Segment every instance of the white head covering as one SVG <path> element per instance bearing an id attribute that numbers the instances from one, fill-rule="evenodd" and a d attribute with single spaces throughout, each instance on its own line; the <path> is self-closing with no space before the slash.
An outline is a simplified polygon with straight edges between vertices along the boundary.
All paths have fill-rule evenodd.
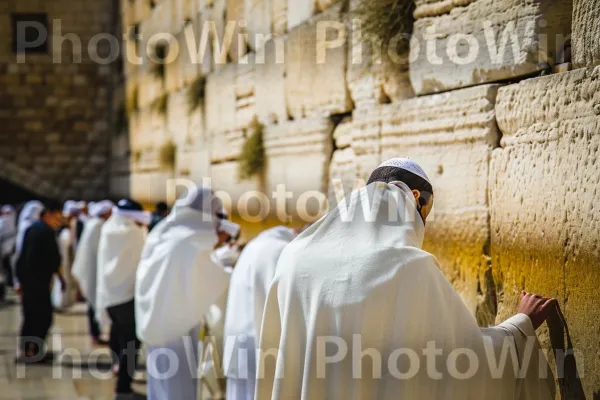
<path id="1" fill-rule="evenodd" d="M 380 182 L 375 182 L 351 193 L 349 204 L 342 203 L 302 233 L 282 251 L 268 295 L 263 317 L 261 347 L 270 354 L 279 349 L 275 360 L 270 356 L 261 359 L 260 373 L 267 378 L 257 381 L 256 398 L 330 398 L 334 393 L 337 398 L 357 397 L 380 399 L 516 399 L 521 385 L 527 384 L 527 390 L 547 384 L 539 380 L 538 369 L 530 369 L 536 376 L 526 384 L 509 373 L 498 379 L 490 379 L 483 335 L 476 321 L 440 270 L 436 258 L 420 249 L 423 239 L 424 225 L 416 209 L 412 193 L 405 188 Z M 445 368 L 455 350 L 468 349 L 478 357 L 479 367 L 470 379 L 458 379 Z M 344 359 L 324 365 L 323 353 L 319 358 L 319 338 L 334 338 L 343 340 L 348 347 Z M 361 356 L 365 348 L 381 356 L 380 361 L 368 361 L 363 364 L 361 379 L 354 379 L 356 362 L 374 359 L 369 351 L 366 357 Z M 429 349 L 430 341 L 435 347 L 434 352 L 442 351 L 442 356 L 424 362 L 423 349 Z M 456 370 L 462 373 L 469 368 L 462 352 Z M 419 361 L 407 363 L 406 350 L 412 350 Z M 530 368 L 537 367 L 538 352 L 532 354 Z M 430 375 L 431 367 L 442 373 L 440 379 Z M 378 379 L 372 375 L 376 365 L 381 373 Z M 508 362 L 503 374 L 512 370 L 512 362 Z M 507 338 L 505 344 L 514 345 L 515 341 Z M 512 333 L 505 329 L 504 338 Z"/>
<path id="2" fill-rule="evenodd" d="M 394 158 L 386 161 L 379 165 L 378 168 L 385 167 L 389 166 L 399 168 L 410 172 L 422 178 L 430 184 L 431 182 L 423 169 L 414 161 L 410 159 L 406 158 Z"/>
<path id="3" fill-rule="evenodd" d="M 25 234 L 27 230 L 35 221 L 39 220 L 40 215 L 44 208 L 43 204 L 39 201 L 33 200 L 26 203 L 23 208 L 19 216 L 18 221 L 18 230 L 16 244 L 16 257 L 18 258 L 22 249 L 23 242 Z"/>
<path id="4" fill-rule="evenodd" d="M 227 234 L 233 238 L 237 238 L 239 236 L 241 228 L 240 225 L 228 220 L 223 219 L 219 221 L 218 228 L 217 228 L 219 232 L 222 232 Z"/>
<path id="5" fill-rule="evenodd" d="M 65 217 L 69 217 L 77 214 L 80 210 L 80 209 L 77 202 L 72 200 L 68 200 L 64 203 L 63 210 L 63 214 Z"/>
<path id="6" fill-rule="evenodd" d="M 217 242 L 215 227 L 217 222 L 216 211 L 220 209 L 221 203 L 208 188 L 201 187 L 190 191 L 185 197 L 177 201 L 168 216 L 156 225 L 149 235 L 139 265 L 136 278 L 136 323 L 138 336 L 149 345 L 164 345 L 187 334 L 198 325 L 209 308 L 226 289 L 229 279 L 229 275 L 222 266 L 212 262 L 213 245 Z"/>
<path id="7" fill-rule="evenodd" d="M 120 216 L 142 224 L 147 226 L 151 224 L 152 217 L 151 213 L 148 211 L 128 210 L 120 208 L 116 206 L 112 210 L 112 214 Z"/>
<path id="8" fill-rule="evenodd" d="M 103 200 L 99 202 L 90 203 L 88 208 L 90 216 L 95 217 L 99 217 L 105 214 L 110 211 L 114 207 L 114 203 L 112 201 L 108 200 Z"/>

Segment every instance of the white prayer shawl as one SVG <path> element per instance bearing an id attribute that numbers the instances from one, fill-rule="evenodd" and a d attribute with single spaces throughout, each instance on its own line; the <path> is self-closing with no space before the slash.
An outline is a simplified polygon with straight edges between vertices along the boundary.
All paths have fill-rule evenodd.
<path id="1" fill-rule="evenodd" d="M 19 216 L 18 229 L 16 241 L 16 248 L 15 257 L 17 260 L 20 255 L 26 231 L 31 225 L 39 219 L 40 215 L 44 208 L 43 204 L 37 200 L 33 200 L 26 203 L 23 208 Z"/>
<path id="2" fill-rule="evenodd" d="M 76 297 L 77 287 L 72 274 L 72 266 L 74 251 L 74 236 L 72 231 L 69 227 L 65 227 L 60 231 L 58 238 L 58 242 L 61 259 L 61 274 L 64 279 L 65 285 L 66 286 L 63 293 L 59 280 L 55 281 L 53 289 L 53 304 L 56 309 L 65 309 L 71 306 L 75 301 Z"/>
<path id="3" fill-rule="evenodd" d="M 213 245 L 217 242 L 214 217 L 186 206 L 176 205 L 168 217 L 162 220 L 149 234 L 136 277 L 136 322 L 138 338 L 151 346 L 164 345 L 185 335 L 200 323 L 208 309 L 226 289 L 229 281 L 229 275 L 222 266 L 212 260 Z"/>
<path id="4" fill-rule="evenodd" d="M 498 327 L 480 330 L 475 320 L 438 267 L 435 257 L 420 249 L 425 231 L 409 188 L 381 183 L 373 183 L 352 193 L 348 205 L 345 201 L 310 227 L 284 249 L 278 262 L 274 279 L 268 294 L 263 319 L 261 342 L 261 351 L 271 351 L 269 356 L 260 360 L 256 399 L 474 399 L 553 399 L 553 377 L 542 379 L 537 378 L 538 366 L 547 371 L 547 365 L 536 351 L 529 361 L 530 370 L 525 380 L 516 379 L 509 363 L 498 379 L 492 379 L 487 368 L 486 348 L 499 354 L 505 338 L 509 350 L 518 352 L 519 362 L 523 363 L 528 335 L 531 350 L 540 350 L 529 317 L 519 314 Z M 456 353 L 457 348 L 472 351 L 481 365 L 471 379 L 455 379 L 446 365 L 450 365 L 454 376 L 467 371 L 474 365 L 464 353 Z M 431 341 L 442 354 L 428 363 L 423 352 Z M 347 355 L 334 362 L 336 354 L 348 350 Z M 375 352 L 381 356 L 381 362 L 370 356 Z M 375 214 L 368 213 L 370 205 Z M 278 348 L 280 353 L 272 357 Z"/>
<path id="5" fill-rule="evenodd" d="M 8 204 L 2 207 L 3 216 L 0 219 L 0 260 L 11 254 L 15 247 L 17 231 L 16 228 L 16 214 L 14 208 Z"/>
<path id="6" fill-rule="evenodd" d="M 144 244 L 146 234 L 144 228 L 138 226 L 130 219 L 121 215 L 114 214 L 102 226 L 98 251 L 96 311 L 98 320 L 102 320 L 103 311 L 109 307 L 122 304 L 132 300 L 135 292 L 135 279 L 136 271 Z"/>
<path id="7" fill-rule="evenodd" d="M 96 309 L 97 281 L 97 274 L 98 252 L 102 227 L 104 223 L 103 218 L 93 217 L 86 222 L 76 251 L 72 269 L 72 274 L 79 283 L 80 289 L 83 295 L 92 306 Z"/>
<path id="8" fill-rule="evenodd" d="M 257 346 L 266 296 L 275 272 L 275 268 L 280 255 L 285 246 L 291 242 L 295 236 L 295 232 L 287 227 L 279 226 L 265 231 L 249 242 L 242 252 L 232 273 L 227 303 L 225 325 L 224 370 L 227 378 L 255 379 L 256 367 L 255 350 Z M 247 352 L 247 362 L 239 355 L 242 348 Z"/>

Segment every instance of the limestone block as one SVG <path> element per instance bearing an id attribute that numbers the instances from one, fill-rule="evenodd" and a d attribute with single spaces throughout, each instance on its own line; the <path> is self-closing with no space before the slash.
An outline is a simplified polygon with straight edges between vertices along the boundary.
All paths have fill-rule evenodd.
<path id="1" fill-rule="evenodd" d="M 412 58 L 410 68 L 410 78 L 415 92 L 419 95 L 438 92 L 528 75 L 564 61 L 563 40 L 571 31 L 572 0 L 546 0 L 527 2 L 519 0 L 477 0 L 465 2 L 451 2 L 440 0 L 418 3 L 414 14 L 416 18 L 411 43 Z"/>
<path id="2" fill-rule="evenodd" d="M 286 101 L 286 86 L 284 56 L 285 43 L 283 37 L 266 43 L 264 48 L 260 50 L 256 57 L 255 68 L 256 77 L 255 94 L 255 106 L 258 119 L 264 124 L 279 123 L 288 120 L 288 111 Z M 260 54 L 264 54 L 264 58 L 260 58 Z M 279 60 L 277 54 L 281 55 Z"/>
<path id="3" fill-rule="evenodd" d="M 294 118 L 299 119 L 309 116 L 322 116 L 346 112 L 352 110 L 352 102 L 347 89 L 345 76 L 346 72 L 347 44 L 345 44 L 335 49 L 327 49 L 326 58 L 322 64 L 317 64 L 317 24 L 321 21 L 342 21 L 341 6 L 337 5 L 332 7 L 320 15 L 290 32 L 286 46 L 286 98 L 290 113 Z"/>
<path id="4" fill-rule="evenodd" d="M 130 188 L 131 197 L 142 203 L 155 203 L 159 201 L 165 201 L 167 196 L 167 187 L 169 179 L 173 179 L 173 175 L 172 172 L 159 171 L 153 171 L 149 172 L 133 172 L 130 179 L 131 189 Z"/>
<path id="5" fill-rule="evenodd" d="M 351 146 L 352 142 L 353 126 L 351 117 L 346 117 L 337 125 L 334 131 L 333 136 L 335 142 L 336 148 L 341 149 L 346 148 Z"/>
<path id="6" fill-rule="evenodd" d="M 246 30 L 248 34 L 248 44 L 251 50 L 256 51 L 258 48 L 257 35 L 268 35 L 272 33 L 272 0 L 245 0 L 244 9 L 245 20 L 247 25 Z"/>
<path id="7" fill-rule="evenodd" d="M 600 154 L 600 67 L 596 67 L 532 79 L 500 89 L 496 108 L 498 124 L 503 134 L 501 149 L 494 151 L 490 181 L 492 262 L 503 282 L 504 292 L 498 316 L 499 320 L 515 311 L 520 289 L 557 297 L 565 314 L 575 349 L 585 357 L 585 376 L 581 379 L 589 399 L 600 386 L 600 360 L 596 356 L 600 334 L 600 312 L 597 306 L 597 289 L 600 282 L 600 219 L 597 212 L 600 174 L 597 164 Z"/>
<path id="8" fill-rule="evenodd" d="M 295 199 L 305 192 L 311 190 L 320 191 L 325 194 L 327 190 L 328 170 L 332 149 L 332 135 L 334 126 L 328 118 L 315 118 L 284 122 L 280 124 L 264 127 L 264 143 L 268 169 L 266 178 L 268 189 L 274 191 L 279 184 L 285 184 L 287 190 L 292 192 Z M 309 164 L 311 168 L 306 168 Z"/>
<path id="9" fill-rule="evenodd" d="M 383 106 L 375 106 L 375 107 L 359 109 L 355 110 L 353 114 L 352 129 L 352 146 L 356 159 L 357 177 L 366 182 L 371 173 L 381 162 L 381 122 Z"/>
<path id="10" fill-rule="evenodd" d="M 249 126 L 252 121 L 256 118 L 255 95 L 255 86 L 256 80 L 254 54 L 248 54 L 240 60 L 236 67 L 235 87 L 236 93 L 236 110 L 235 129 L 243 129 Z"/>
<path id="11" fill-rule="evenodd" d="M 217 193 L 223 201 L 226 208 L 230 210 L 238 210 L 238 206 L 240 202 L 240 198 L 244 199 L 243 194 L 258 190 L 259 185 L 257 179 L 243 181 L 238 178 L 239 165 L 237 161 L 230 161 L 211 165 L 210 172 L 213 190 L 225 193 Z"/>
<path id="12" fill-rule="evenodd" d="M 222 69 L 213 73 L 207 77 L 205 105 L 206 117 L 206 127 L 209 132 L 220 132 L 233 130 L 235 126 L 236 106 L 236 89 L 235 85 L 236 69 L 235 65 L 229 64 Z"/>
<path id="13" fill-rule="evenodd" d="M 600 2 L 596 1 L 582 0 L 573 0 L 573 7 L 572 38 L 572 49 L 573 63 L 576 68 L 580 67 L 596 65 L 600 64 L 600 24 L 597 23 L 600 19 Z"/>
<path id="14" fill-rule="evenodd" d="M 288 9 L 288 0 L 271 0 L 272 18 L 272 30 L 274 34 L 278 35 L 282 35 L 287 32 L 288 16 L 287 17 Z"/>
<path id="15" fill-rule="evenodd" d="M 333 5 L 337 0 L 317 0 L 317 8 L 319 12 L 323 11 Z"/>
<path id="16" fill-rule="evenodd" d="M 489 209 L 487 200 L 489 168 L 489 160 L 498 140 L 498 131 L 495 120 L 496 85 L 485 85 L 472 88 L 408 100 L 384 106 L 382 113 L 382 160 L 397 157 L 409 157 L 418 162 L 427 173 L 433 184 L 435 198 L 434 213 L 428 218 L 425 239 L 425 247 L 439 258 L 443 270 L 472 312 L 477 316 L 480 323 L 493 323 L 495 316 L 495 292 L 486 293 L 486 283 L 489 278 Z M 478 291 L 483 292 L 483 296 L 478 297 Z"/>
<path id="17" fill-rule="evenodd" d="M 205 127 L 204 104 L 197 109 L 192 112 L 189 116 L 189 133 L 188 138 L 192 143 L 201 142 L 208 140 L 208 136 Z"/>
<path id="18" fill-rule="evenodd" d="M 317 11 L 317 0 L 287 0 L 287 28 L 289 32 L 294 28 L 300 25 L 310 19 Z"/>
<path id="19" fill-rule="evenodd" d="M 189 135 L 189 115 L 187 103 L 187 90 L 183 89 L 176 92 L 171 92 L 168 99 L 167 120 L 167 130 L 175 143 L 179 145 L 186 143 Z"/>
<path id="20" fill-rule="evenodd" d="M 354 150 L 350 147 L 336 150 L 333 153 L 330 165 L 329 174 L 329 193 L 330 209 L 341 199 L 345 198 L 355 187 L 357 183 L 356 168 L 356 160 Z"/>
<path id="21" fill-rule="evenodd" d="M 202 184 L 205 178 L 210 178 L 210 147 L 205 143 L 193 143 L 195 144 L 178 147 L 177 163 L 176 168 L 177 176 L 191 180 L 197 184 Z"/>
<path id="22" fill-rule="evenodd" d="M 234 27 L 233 31 L 233 40 L 231 41 L 231 45 L 229 49 L 229 55 L 232 61 L 236 62 L 247 53 L 247 36 L 243 35 L 246 33 L 246 24 L 244 10 L 244 4 L 245 0 L 226 0 L 226 22 L 229 27 Z"/>
<path id="23" fill-rule="evenodd" d="M 179 55 L 177 60 L 179 71 L 180 85 L 185 86 L 191 84 L 200 74 L 201 65 L 200 60 L 194 58 L 198 50 L 198 45 L 194 46 L 190 49 L 187 42 L 185 29 L 189 29 L 189 34 L 193 36 L 194 34 L 194 23 L 188 23 L 183 31 L 176 36 L 179 46 Z M 210 48 L 208 45 L 206 49 Z"/>
<path id="24" fill-rule="evenodd" d="M 244 130 L 233 130 L 229 131 L 214 132 L 211 136 L 211 162 L 219 162 L 235 160 L 238 158 L 246 138 Z"/>

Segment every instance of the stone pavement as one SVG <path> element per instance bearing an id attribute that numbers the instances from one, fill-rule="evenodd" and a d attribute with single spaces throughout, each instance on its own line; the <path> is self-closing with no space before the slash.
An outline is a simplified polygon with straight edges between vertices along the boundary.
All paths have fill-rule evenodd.
<path id="1" fill-rule="evenodd" d="M 54 323 L 49 336 L 49 346 L 57 355 L 53 365 L 24 366 L 15 364 L 15 359 L 21 320 L 21 314 L 17 296 L 9 296 L 9 304 L 0 304 L 0 400 L 34 400 L 100 400 L 113 399 L 114 379 L 109 369 L 111 359 L 107 348 L 94 348 L 89 337 L 86 312 L 86 305 L 76 304 L 68 313 L 54 313 Z M 135 379 L 134 391 L 144 392 L 144 381 Z"/>

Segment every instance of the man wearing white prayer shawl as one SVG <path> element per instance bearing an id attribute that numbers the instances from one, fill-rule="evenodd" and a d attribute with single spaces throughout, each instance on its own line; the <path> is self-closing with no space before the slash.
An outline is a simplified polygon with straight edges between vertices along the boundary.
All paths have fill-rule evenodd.
<path id="1" fill-rule="evenodd" d="M 138 336 L 147 346 L 147 395 L 149 400 L 179 400 L 196 399 L 198 359 L 198 348 L 201 321 L 211 306 L 226 290 L 230 277 L 221 265 L 213 262 L 212 252 L 217 239 L 216 231 L 219 222 L 217 212 L 221 207 L 221 201 L 207 188 L 190 188 L 187 195 L 176 202 L 170 214 L 156 225 L 148 236 L 136 276 L 136 321 Z"/>
<path id="2" fill-rule="evenodd" d="M 60 274 L 63 278 L 65 283 L 65 288 L 62 288 L 55 276 L 52 292 L 53 305 L 55 309 L 61 310 L 65 310 L 75 303 L 77 292 L 77 286 L 72 273 L 72 265 L 75 252 L 76 244 L 77 226 L 79 210 L 75 201 L 67 200 L 63 206 L 63 216 L 66 223 L 62 228 L 58 236 L 58 241 L 61 258 L 61 265 Z"/>
<path id="3" fill-rule="evenodd" d="M 227 400 L 246 400 L 254 399 L 254 395 L 256 380 L 256 352 L 266 296 L 275 272 L 275 268 L 280 255 L 285 246 L 293 240 L 296 234 L 292 229 L 283 226 L 279 226 L 264 231 L 246 245 L 239 258 L 232 274 L 227 303 L 225 325 L 224 371 L 227 378 Z"/>
<path id="4" fill-rule="evenodd" d="M 554 399 L 554 381 L 534 332 L 544 320 L 556 301 L 528 294 L 523 295 L 518 314 L 496 327 L 481 329 L 441 271 L 435 257 L 421 249 L 424 233 L 424 222 L 433 203 L 433 191 L 426 175 L 416 163 L 406 159 L 393 159 L 374 170 L 367 186 L 355 191 L 286 247 L 280 257 L 273 282 L 268 294 L 263 319 L 256 398 L 261 399 L 499 399 Z"/>
<path id="5" fill-rule="evenodd" d="M 140 203 L 127 199 L 121 199 L 113 209 L 111 217 L 102 225 L 98 253 L 96 311 L 99 321 L 105 309 L 111 321 L 110 346 L 118 359 L 118 376 L 116 386 L 117 399 L 128 399 L 134 396 L 131 385 L 137 359 L 137 354 L 140 344 L 136 334 L 134 303 L 136 269 L 141 257 L 147 230 L 151 217 L 149 212 L 143 211 Z"/>
<path id="6" fill-rule="evenodd" d="M 15 253 L 13 257 L 12 268 L 13 266 L 13 277 L 14 281 L 13 284 L 14 288 L 18 290 L 20 285 L 16 276 L 16 266 L 21 252 L 26 231 L 33 223 L 39 220 L 40 215 L 44 208 L 44 205 L 38 199 L 26 202 L 18 217 L 17 234 L 15 248 Z"/>
<path id="7" fill-rule="evenodd" d="M 110 200 L 106 200 L 96 203 L 90 203 L 89 209 L 90 217 L 85 223 L 83 231 L 76 251 L 72 269 L 72 274 L 78 282 L 80 289 L 88 304 L 88 318 L 90 334 L 93 344 L 98 345 L 102 345 L 106 343 L 101 339 L 101 330 L 95 312 L 96 307 L 97 285 L 97 271 L 98 251 L 102 227 L 104 223 L 110 216 L 114 205 Z"/>

